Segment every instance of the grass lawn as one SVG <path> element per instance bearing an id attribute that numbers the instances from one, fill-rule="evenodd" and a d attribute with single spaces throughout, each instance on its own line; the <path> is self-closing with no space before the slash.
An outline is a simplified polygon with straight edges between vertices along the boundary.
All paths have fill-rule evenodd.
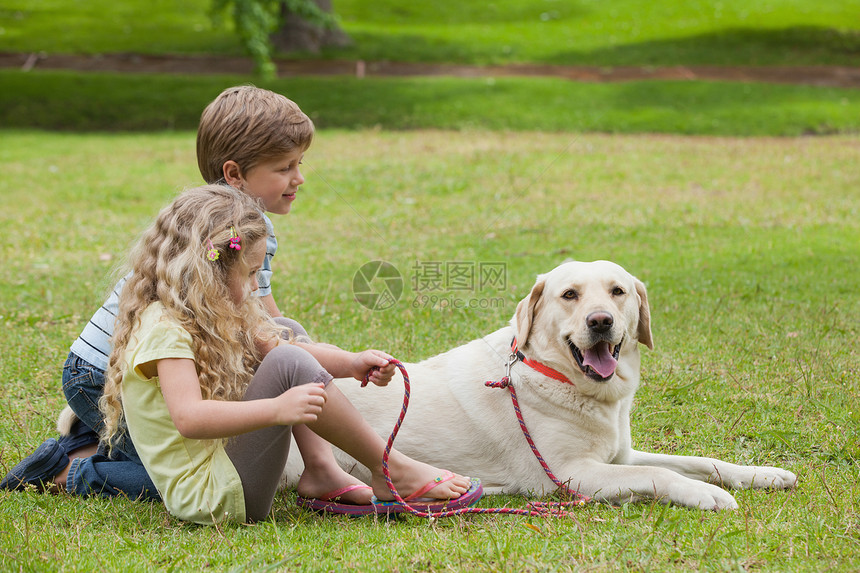
<path id="1" fill-rule="evenodd" d="M 356 42 L 348 49 L 326 51 L 321 57 L 471 63 L 536 62 L 609 66 L 632 65 L 807 65 L 830 64 L 855 65 L 860 54 L 860 31 L 856 15 L 860 12 L 860 0 L 768 0 L 752 3 L 745 0 L 724 0 L 714 3 L 685 0 L 617 0 L 609 3 L 596 0 L 499 0 L 467 3 L 445 0 L 430 3 L 395 0 L 338 0 L 333 4 L 345 30 Z M 238 42 L 227 27 L 213 27 L 209 18 L 210 0 L 167 1 L 51 0 L 6 0 L 0 11 L 0 51 L 72 53 L 132 52 L 147 53 L 241 53 Z"/>
<path id="2" fill-rule="evenodd" d="M 201 108 L 225 86 L 255 81 L 299 101 L 321 128 L 347 128 L 489 130 L 624 133 L 663 133 L 741 136 L 785 136 L 859 133 L 860 90 L 821 87 L 728 82 L 649 81 L 593 84 L 546 78 L 408 78 L 300 77 L 264 82 L 252 77 L 126 75 L 0 70 L 0 123 L 1 127 L 96 131 L 195 129 Z M 473 5 L 443 1 L 430 4 L 385 0 L 374 2 L 340 0 L 334 6 L 346 30 L 355 38 L 354 46 L 309 57 L 472 63 L 524 62 L 605 66 L 744 65 L 855 65 L 860 55 L 860 34 L 854 17 L 860 10 L 860 0 L 824 0 L 814 3 L 786 0 L 753 3 L 729 0 L 710 6 L 688 0 L 656 3 L 628 0 L 613 3 L 503 0 Z M 239 54 L 242 50 L 228 29 L 213 28 L 207 14 L 209 0 L 185 2 L 70 2 L 9 0 L 0 11 L 0 51 L 98 54 L 108 52 Z"/>
<path id="3" fill-rule="evenodd" d="M 297 77 L 254 82 L 296 100 L 320 128 L 423 129 L 427 128 L 565 132 L 658 133 L 791 136 L 809 134 L 860 133 L 860 90 L 807 86 L 720 82 L 648 81 L 600 84 L 575 82 L 551 78 L 401 78 Z M 110 74 L 0 70 L 0 125 L 7 127 L 54 129 L 70 131 L 130 131 L 176 129 L 196 129 L 201 110 L 224 88 L 254 80 L 248 77 L 212 76 L 187 77 L 149 74 Z"/>
<path id="4" fill-rule="evenodd" d="M 741 509 L 718 514 L 646 503 L 614 507 L 592 504 L 568 519 L 469 517 L 431 522 L 410 518 L 395 522 L 318 517 L 296 509 L 290 492 L 276 501 L 273 520 L 253 526 L 199 527 L 177 522 L 158 504 L 0 491 L 0 570 L 464 570 L 468 571 L 671 570 L 843 571 L 860 569 L 858 356 L 860 213 L 860 142 L 856 137 L 732 138 L 461 130 L 390 131 L 322 129 L 305 160 L 306 183 L 290 216 L 273 218 L 282 246 L 276 259 L 275 295 L 281 307 L 304 323 L 315 337 L 354 350 L 372 345 L 411 361 L 465 342 L 505 324 L 537 275 L 567 258 L 616 260 L 649 287 L 656 350 L 643 352 L 643 383 L 633 415 L 634 445 L 650 451 L 713 456 L 740 463 L 780 465 L 800 475 L 794 492 L 741 491 L 736 494 Z M 180 188 L 197 183 L 193 133 L 69 134 L 3 130 L 0 154 L 5 170 L 0 186 L 4 240 L 0 246 L 0 375 L 5 383 L 0 399 L 0 470 L 5 471 L 52 433 L 53 419 L 64 403 L 58 380 L 68 347 L 105 294 L 109 274 L 129 242 Z M 486 290 L 423 292 L 408 281 L 421 261 L 505 264 L 505 285 Z M 407 279 L 404 295 L 393 309 L 374 313 L 353 301 L 352 277 L 363 263 L 380 259 L 393 263 Z M 524 497 L 485 498 L 481 506 L 524 506 Z M 478 302 L 458 309 L 455 300 Z"/>

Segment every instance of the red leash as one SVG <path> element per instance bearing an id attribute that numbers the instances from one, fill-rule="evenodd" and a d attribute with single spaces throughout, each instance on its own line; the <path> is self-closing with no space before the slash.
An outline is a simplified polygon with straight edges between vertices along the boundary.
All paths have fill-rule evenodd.
<path id="1" fill-rule="evenodd" d="M 401 412 L 389 437 L 382 459 L 383 473 L 389 488 L 396 501 L 415 516 L 438 518 L 466 514 L 507 514 L 529 516 L 565 516 L 571 514 L 563 509 L 571 505 L 582 506 L 590 499 L 572 490 L 555 477 L 538 451 L 526 427 L 516 396 L 514 388 L 510 383 L 509 374 L 510 368 L 516 360 L 516 354 L 512 359 L 508 364 L 508 374 L 499 383 L 487 382 L 487 386 L 509 388 L 519 423 L 530 446 L 550 479 L 574 499 L 570 502 L 528 502 L 529 509 L 505 508 L 464 508 L 447 511 L 432 512 L 419 510 L 411 506 L 400 496 L 390 477 L 388 462 L 395 437 L 399 431 L 407 411 L 411 391 L 411 387 L 407 371 L 401 362 L 395 359 L 390 360 L 400 371 L 404 380 L 404 398 Z M 363 388 L 369 381 L 369 372 L 362 383 Z"/>
<path id="2" fill-rule="evenodd" d="M 543 468 L 546 474 L 551 480 L 557 486 L 579 501 L 581 505 L 590 500 L 587 496 L 584 496 L 571 489 L 554 475 L 546 462 L 540 453 L 531 437 L 524 420 L 518 401 L 514 386 L 510 382 L 510 378 L 507 376 L 497 382 L 489 381 L 485 382 L 485 386 L 492 388 L 507 388 L 510 392 L 513 407 L 524 436 L 532 450 L 535 456 Z"/>
<path id="3" fill-rule="evenodd" d="M 549 377 L 568 384 L 575 385 L 568 378 L 559 372 L 541 363 L 527 358 L 518 350 L 516 337 L 514 337 L 511 344 L 511 354 L 506 365 L 505 377 L 498 381 L 485 381 L 485 386 L 492 388 L 506 388 L 510 391 L 512 404 L 523 434 L 537 459 L 543 468 L 546 474 L 557 487 L 567 492 L 570 496 L 583 504 L 591 499 L 580 494 L 558 479 L 552 472 L 531 437 L 522 414 L 515 388 L 510 379 L 512 366 L 518 361 L 522 362 L 528 366 Z"/>

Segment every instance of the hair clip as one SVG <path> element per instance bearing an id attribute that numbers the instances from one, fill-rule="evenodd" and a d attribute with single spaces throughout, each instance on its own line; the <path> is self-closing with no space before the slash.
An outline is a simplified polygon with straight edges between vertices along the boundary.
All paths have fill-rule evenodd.
<path id="1" fill-rule="evenodd" d="M 240 244 L 241 238 L 237 235 L 233 226 L 231 226 L 230 229 L 231 236 L 229 240 L 229 248 L 233 248 L 237 250 L 241 250 L 241 246 Z"/>
<path id="2" fill-rule="evenodd" d="M 206 253 L 206 257 L 211 263 L 219 259 L 220 253 L 214 246 L 211 239 L 207 239 L 209 248 Z"/>

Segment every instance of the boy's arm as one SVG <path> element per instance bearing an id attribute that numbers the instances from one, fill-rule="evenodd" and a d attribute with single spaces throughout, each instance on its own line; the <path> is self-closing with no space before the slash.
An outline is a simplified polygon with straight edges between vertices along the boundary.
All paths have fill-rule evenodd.
<path id="1" fill-rule="evenodd" d="M 336 378 L 352 377 L 361 381 L 370 371 L 370 381 L 377 385 L 385 385 L 392 379 L 395 368 L 390 362 L 391 357 L 385 353 L 377 350 L 368 350 L 358 353 L 349 352 L 329 344 L 319 344 L 296 342 L 292 343 L 308 351 L 330 374 Z M 283 340 L 282 344 L 289 343 Z"/>
<path id="2" fill-rule="evenodd" d="M 271 317 L 282 317 L 283 315 L 279 309 L 276 303 L 272 294 L 268 294 L 260 297 L 261 302 L 268 313 Z"/>

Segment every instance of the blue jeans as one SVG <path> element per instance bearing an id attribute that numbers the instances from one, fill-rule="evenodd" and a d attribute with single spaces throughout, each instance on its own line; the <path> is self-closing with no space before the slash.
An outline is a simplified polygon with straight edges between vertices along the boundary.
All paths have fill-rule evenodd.
<path id="1" fill-rule="evenodd" d="M 140 461 L 129 461 L 122 452 L 115 452 L 109 457 L 101 453 L 85 458 L 77 458 L 72 460 L 66 483 L 66 491 L 71 494 L 80 496 L 99 495 L 107 497 L 122 496 L 132 499 L 157 501 L 161 499 L 158 492 Z"/>
<path id="2" fill-rule="evenodd" d="M 70 494 L 85 496 L 96 494 L 106 496 L 122 495 L 132 499 L 160 500 L 160 496 L 141 462 L 127 431 L 123 429 L 110 458 L 102 445 L 96 455 L 86 458 L 76 458 L 72 462 L 67 481 L 67 490 Z M 97 404 L 105 386 L 105 372 L 71 352 L 64 365 L 62 380 L 64 393 L 70 406 L 82 423 L 93 432 L 95 442 L 105 422 Z"/>

